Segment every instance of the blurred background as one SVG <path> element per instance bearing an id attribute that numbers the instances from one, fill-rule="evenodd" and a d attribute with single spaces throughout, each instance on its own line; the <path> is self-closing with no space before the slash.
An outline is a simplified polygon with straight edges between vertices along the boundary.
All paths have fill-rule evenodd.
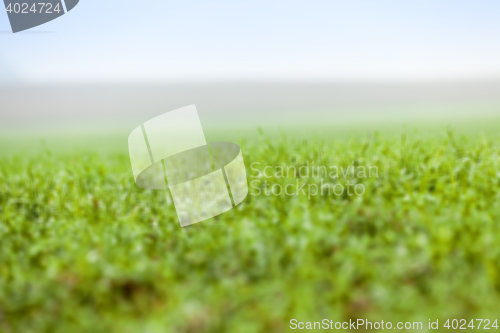
<path id="1" fill-rule="evenodd" d="M 500 0 L 488 0 L 242 1 L 110 1 L 82 0 L 70 13 L 34 29 L 12 35 L 6 12 L 0 14 L 0 332 L 198 332 L 285 332 L 292 317 L 302 321 L 368 319 L 375 321 L 419 321 L 457 319 L 497 318 L 500 298 L 500 194 Z M 378 166 L 381 177 L 365 179 L 354 175 L 330 181 L 366 185 L 365 196 L 248 196 L 243 203 L 231 211 L 189 228 L 180 228 L 173 203 L 167 192 L 139 189 L 132 176 L 126 138 L 134 128 L 157 115 L 196 103 L 207 141 L 226 141 L 240 144 L 250 177 L 254 161 L 263 166 L 348 165 Z M 272 183 L 319 184 L 320 178 L 261 178 Z"/>
<path id="2" fill-rule="evenodd" d="M 421 121 L 438 126 L 455 123 L 471 126 L 471 118 L 484 127 L 500 113 L 500 3 L 494 0 L 466 1 L 447 0 L 410 2 L 392 1 L 285 1 L 219 2 L 186 1 L 180 2 L 150 1 L 141 4 L 134 1 L 109 2 L 82 0 L 75 10 L 52 22 L 18 34 L 11 34 L 6 12 L 0 15 L 0 127 L 3 133 L 31 133 L 118 131 L 128 133 L 138 123 L 164 112 L 190 104 L 196 104 L 205 127 L 242 128 L 323 125 L 343 127 L 347 124 L 417 124 Z"/>

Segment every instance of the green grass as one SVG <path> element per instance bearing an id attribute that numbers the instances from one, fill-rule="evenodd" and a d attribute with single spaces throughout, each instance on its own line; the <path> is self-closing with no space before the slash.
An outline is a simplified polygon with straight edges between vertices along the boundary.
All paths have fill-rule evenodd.
<path id="1" fill-rule="evenodd" d="M 336 321 L 365 318 L 375 321 L 422 321 L 425 328 L 429 319 L 496 318 L 500 302 L 500 138 L 491 134 L 466 136 L 447 130 L 419 135 L 412 132 L 397 137 L 374 133 L 340 140 L 314 134 L 299 138 L 287 135 L 269 137 L 264 133 L 240 140 L 250 181 L 254 180 L 250 164 L 299 167 L 308 161 L 327 166 L 374 165 L 379 168 L 379 178 L 329 180 L 343 183 L 347 180 L 364 183 L 367 192 L 362 196 L 279 196 L 251 195 L 237 208 L 210 220 L 183 229 L 179 225 L 173 204 L 164 191 L 143 190 L 134 184 L 126 147 L 89 147 L 58 153 L 45 147 L 42 152 L 26 155 L 9 142 L 10 153 L 0 156 L 0 332 L 288 332 L 290 319 L 315 322 L 326 318 Z M 266 179 L 271 184 L 285 184 L 298 179 Z M 300 184 L 319 183 L 319 178 L 299 179 Z"/>

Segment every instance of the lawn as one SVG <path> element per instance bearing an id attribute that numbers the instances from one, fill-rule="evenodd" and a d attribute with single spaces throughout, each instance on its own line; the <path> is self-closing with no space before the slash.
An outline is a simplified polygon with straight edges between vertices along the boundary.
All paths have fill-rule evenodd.
<path id="1" fill-rule="evenodd" d="M 2 141 L 10 153 L 0 154 L 0 332 L 281 332 L 290 330 L 290 319 L 306 322 L 323 320 L 346 321 L 360 318 L 375 321 L 422 321 L 425 329 L 429 320 L 439 320 L 441 327 L 447 319 L 497 319 L 500 301 L 500 136 L 491 132 L 480 134 L 445 128 L 422 133 L 409 129 L 400 129 L 398 135 L 372 131 L 339 139 L 309 131 L 299 137 L 284 133 L 271 134 L 259 129 L 239 139 L 247 169 L 251 194 L 237 208 L 207 221 L 185 228 L 180 228 L 172 201 L 166 191 L 141 189 L 135 185 L 126 148 L 126 136 L 113 138 L 122 145 L 105 147 L 89 146 L 60 152 L 46 145 L 30 154 L 15 151 L 16 141 Z M 363 184 L 364 194 L 275 195 L 255 194 L 265 181 L 271 186 L 331 184 Z M 362 177 L 356 172 L 330 176 L 275 175 L 279 166 L 299 169 L 309 162 L 319 166 L 357 167 L 376 166 L 378 176 Z M 255 172 L 256 166 L 272 166 L 266 175 Z"/>

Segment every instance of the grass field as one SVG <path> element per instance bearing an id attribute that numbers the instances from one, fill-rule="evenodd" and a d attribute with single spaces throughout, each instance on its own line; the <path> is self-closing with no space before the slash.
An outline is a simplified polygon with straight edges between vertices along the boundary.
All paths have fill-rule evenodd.
<path id="1" fill-rule="evenodd" d="M 338 140 L 310 132 L 300 138 L 287 134 L 268 135 L 266 131 L 257 131 L 240 141 L 250 181 L 258 179 L 250 164 L 257 162 L 264 166 L 302 166 L 308 161 L 327 166 L 373 165 L 378 167 L 378 177 L 365 178 L 349 175 L 327 181 L 362 183 L 367 191 L 361 196 L 351 195 L 251 195 L 237 208 L 210 220 L 184 229 L 180 227 L 172 202 L 164 191 L 143 190 L 135 185 L 126 148 L 126 137 L 114 138 L 121 146 L 92 146 L 59 152 L 45 146 L 34 153 L 16 152 L 16 141 L 4 137 L 2 145 L 8 153 L 0 155 L 0 332 L 280 332 L 289 330 L 290 320 L 307 321 L 365 319 L 376 321 L 422 321 L 425 329 L 429 320 L 488 318 L 494 322 L 500 305 L 500 136 L 493 133 L 473 134 L 447 128 L 419 134 L 411 129 L 394 136 L 375 131 Z M 318 184 L 319 178 L 274 178 L 265 178 L 270 184 Z"/>

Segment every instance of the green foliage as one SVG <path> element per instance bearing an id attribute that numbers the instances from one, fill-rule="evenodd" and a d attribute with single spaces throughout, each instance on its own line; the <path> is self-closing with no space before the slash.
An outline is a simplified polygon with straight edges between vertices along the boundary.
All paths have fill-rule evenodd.
<path id="1" fill-rule="evenodd" d="M 46 153 L 33 156 L 16 155 L 0 157 L 0 332 L 287 332 L 292 317 L 300 321 L 341 320 L 364 318 L 376 321 L 423 321 L 452 318 L 495 318 L 500 300 L 500 141 L 493 137 L 461 137 L 450 131 L 422 138 L 403 135 L 397 139 L 385 139 L 377 134 L 349 140 L 328 140 L 313 136 L 307 139 L 268 138 L 260 128 L 260 137 L 240 141 L 250 181 L 258 179 L 250 167 L 253 162 L 274 166 L 302 166 L 307 161 L 326 166 L 374 165 L 378 167 L 378 177 L 366 178 L 348 177 L 351 182 L 363 184 L 367 190 L 363 196 L 336 195 L 298 196 L 251 195 L 235 209 L 209 220 L 184 229 L 179 226 L 172 201 L 166 192 L 139 189 L 134 183 L 126 150 L 97 153 L 90 149 L 61 154 Z M 265 178 L 269 183 L 284 185 L 297 179 Z M 320 178 L 297 178 L 302 184 L 319 183 Z M 328 179 L 335 184 L 346 179 Z"/>

